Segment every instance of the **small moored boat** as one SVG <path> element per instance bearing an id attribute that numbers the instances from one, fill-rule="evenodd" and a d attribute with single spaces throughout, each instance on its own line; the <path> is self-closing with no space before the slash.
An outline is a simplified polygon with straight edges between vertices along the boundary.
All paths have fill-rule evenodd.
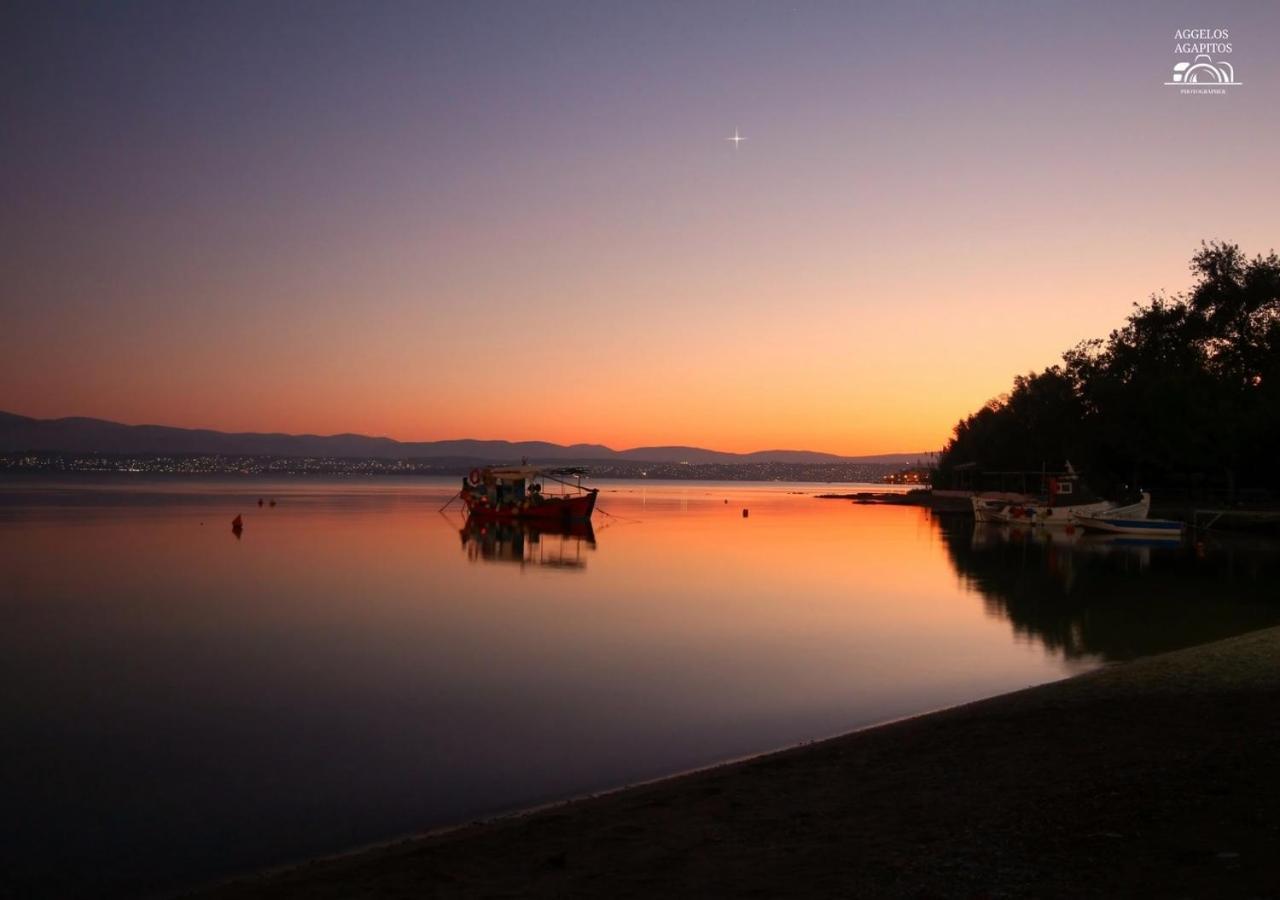
<path id="1" fill-rule="evenodd" d="M 474 469 L 463 482 L 460 494 L 471 516 L 480 519 L 511 520 L 522 519 L 565 522 L 591 519 L 598 491 L 582 487 L 581 480 L 586 470 L 573 468 L 549 469 L 526 465 L 509 467 L 487 467 Z M 543 491 L 546 481 L 559 486 L 559 491 Z"/>
<path id="2" fill-rule="evenodd" d="M 976 521 L 1051 526 L 1068 526 L 1076 523 L 1081 517 L 1100 516 L 1121 516 L 1131 519 L 1145 519 L 1150 505 L 1150 495 L 1144 492 L 1136 502 L 1125 504 L 1106 499 L 1093 492 L 1068 462 L 1066 473 L 1046 479 L 1046 495 L 1038 498 L 1021 500 L 1002 500 L 977 496 L 971 498 Z"/>
<path id="3" fill-rule="evenodd" d="M 1135 535 L 1168 539 L 1181 538 L 1185 525 L 1180 521 L 1144 518 L 1129 518 L 1107 515 L 1096 516 L 1076 516 L 1075 523 L 1087 531 L 1114 534 Z"/>

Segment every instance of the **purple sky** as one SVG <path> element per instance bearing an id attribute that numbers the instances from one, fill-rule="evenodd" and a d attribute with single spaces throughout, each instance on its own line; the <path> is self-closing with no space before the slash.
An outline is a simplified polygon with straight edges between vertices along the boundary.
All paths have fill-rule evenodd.
<path id="1" fill-rule="evenodd" d="M 1251 253 L 1276 247 L 1280 233 L 1280 3 L 805 3 L 525 4 L 8 3 L 1 14 L 0 145 L 0 408 L 38 416 L 81 415 L 223 428 L 386 433 L 400 438 L 499 437 L 637 444 L 680 442 L 743 450 L 792 445 L 850 453 L 937 447 L 956 419 L 1081 339 L 1104 334 L 1151 291 L 1184 289 L 1187 261 L 1202 240 L 1233 239 Z M 1187 96 L 1170 86 L 1176 29 L 1228 28 L 1239 85 L 1224 96 Z M 726 139 L 737 127 L 747 139 L 737 150 Z"/>

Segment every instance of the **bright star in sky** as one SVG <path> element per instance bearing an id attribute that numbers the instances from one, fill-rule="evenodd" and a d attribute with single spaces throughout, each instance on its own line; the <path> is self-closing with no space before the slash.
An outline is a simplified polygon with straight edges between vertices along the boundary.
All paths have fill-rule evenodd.
<path id="1" fill-rule="evenodd" d="M 738 129 L 736 128 L 733 136 L 725 139 L 734 143 L 735 149 L 739 147 L 741 142 L 747 139 L 744 137 L 740 136 Z"/>

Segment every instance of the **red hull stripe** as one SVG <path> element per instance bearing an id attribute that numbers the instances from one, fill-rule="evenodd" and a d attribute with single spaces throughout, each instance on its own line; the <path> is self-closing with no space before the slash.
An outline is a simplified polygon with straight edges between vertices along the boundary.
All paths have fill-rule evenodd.
<path id="1" fill-rule="evenodd" d="M 597 493 L 592 492 L 585 495 L 568 498 L 544 498 L 541 502 L 524 507 L 514 505 L 498 508 L 490 507 L 483 496 L 462 495 L 471 515 L 488 519 L 545 519 L 558 520 L 566 518 L 575 519 L 589 519 L 593 512 Z"/>

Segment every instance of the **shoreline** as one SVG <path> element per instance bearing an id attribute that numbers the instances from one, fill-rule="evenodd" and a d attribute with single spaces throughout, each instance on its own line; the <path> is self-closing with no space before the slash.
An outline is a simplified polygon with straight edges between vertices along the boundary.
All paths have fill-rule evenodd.
<path id="1" fill-rule="evenodd" d="M 1194 530 L 1206 533 L 1218 531 L 1275 533 L 1280 526 L 1280 505 L 1273 502 L 1226 504 L 1209 500 L 1197 501 L 1182 499 L 1153 501 L 1150 511 L 1152 518 L 1163 518 L 1181 521 Z M 866 490 L 856 492 L 815 494 L 815 499 L 848 501 L 861 505 L 917 506 L 939 512 L 973 515 L 968 493 L 953 491 L 937 492 L 930 489 L 915 488 L 902 493 Z M 1017 525 L 1021 523 L 994 523 Z"/>
<path id="2" fill-rule="evenodd" d="M 1279 627 L 1095 670 L 1041 685 L 756 756 L 383 844 L 200 888 L 189 896 L 224 898 L 545 895 L 609 896 L 783 894 L 1066 896 L 1147 894 L 1271 896 L 1280 880 L 1280 863 L 1271 849 L 1280 841 L 1280 722 L 1280 631 Z"/>
<path id="3" fill-rule="evenodd" d="M 516 806 L 485 814 L 475 819 L 437 826 L 387 839 L 355 845 L 332 853 L 294 859 L 267 867 L 222 877 L 180 890 L 175 896 L 197 898 L 220 893 L 222 889 L 239 886 L 243 881 L 255 882 L 320 864 L 337 863 L 368 854 L 379 853 L 422 841 L 445 838 L 465 830 L 498 825 L 588 802 L 603 800 L 621 794 L 746 764 L 768 757 L 800 750 L 874 730 L 946 712 L 973 704 L 992 700 L 1077 677 L 1066 675 L 1053 681 L 914 713 L 784 746 L 729 758 L 704 765 L 526 806 Z M 1110 664 L 1103 663 L 1098 668 L 1107 668 Z"/>

